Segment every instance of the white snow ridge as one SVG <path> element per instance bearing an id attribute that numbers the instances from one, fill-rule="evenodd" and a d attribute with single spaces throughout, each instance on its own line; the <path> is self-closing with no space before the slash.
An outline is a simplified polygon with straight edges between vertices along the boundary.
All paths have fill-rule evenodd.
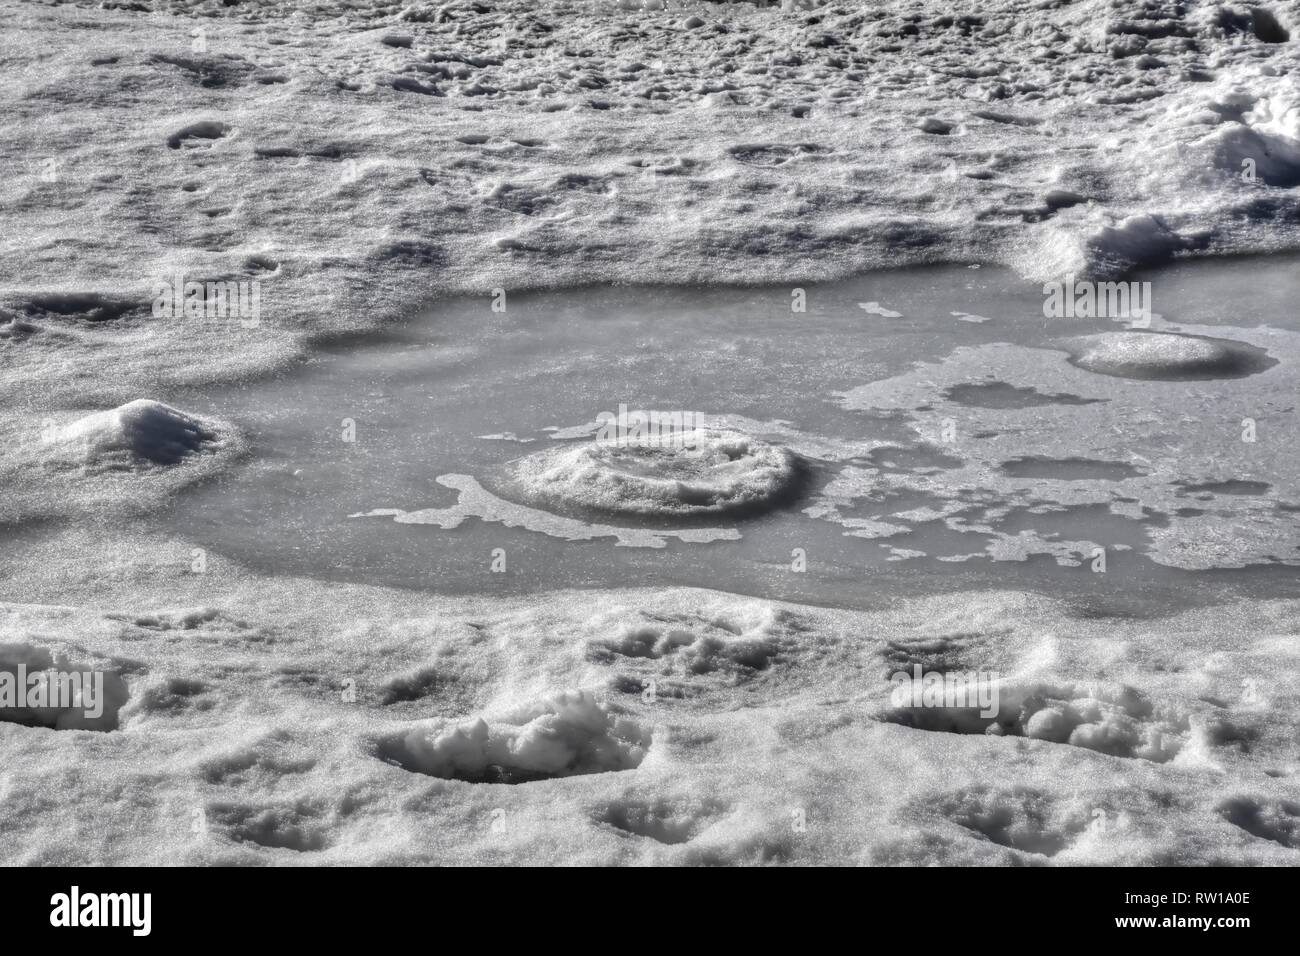
<path id="1" fill-rule="evenodd" d="M 1300 857 L 1300 0 L 0 0 L 0 753 L 0 865 L 81 867 L 470 866 L 1289 867 Z"/>

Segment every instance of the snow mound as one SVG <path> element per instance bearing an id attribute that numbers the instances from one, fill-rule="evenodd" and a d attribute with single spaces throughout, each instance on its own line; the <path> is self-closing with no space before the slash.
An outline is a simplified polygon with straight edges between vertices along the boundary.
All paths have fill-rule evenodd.
<path id="1" fill-rule="evenodd" d="M 1041 233 L 1023 235 L 1018 243 L 1019 251 L 1010 258 L 1015 269 L 1028 278 L 1045 280 L 1056 279 L 1067 273 L 1095 278 L 1120 277 L 1137 267 L 1159 263 L 1180 252 L 1203 248 L 1209 238 L 1203 233 L 1179 234 L 1160 217 L 1144 213 L 1118 218 L 1108 212 L 1090 209 L 1066 220 L 1062 218 Z"/>
<path id="2" fill-rule="evenodd" d="M 541 500 L 627 515 L 685 517 L 753 512 L 777 505 L 797 491 L 801 473 L 800 461 L 791 451 L 730 429 L 703 427 L 662 438 L 600 441 L 543 452 L 515 463 L 515 477 L 524 494 Z"/>
<path id="3" fill-rule="evenodd" d="M 1142 379 L 1178 380 L 1245 377 L 1276 364 L 1263 350 L 1240 342 L 1172 333 L 1124 331 L 1087 336 L 1076 340 L 1072 361 L 1078 367 L 1106 375 Z"/>
<path id="4" fill-rule="evenodd" d="M 1129 217 L 1114 225 L 1104 225 L 1089 237 L 1086 243 L 1086 261 L 1091 272 L 1100 275 L 1119 275 L 1136 266 L 1162 261 L 1180 251 L 1197 247 L 1198 240 L 1175 233 L 1159 217 L 1142 214 Z"/>
<path id="5" fill-rule="evenodd" d="M 482 718 L 461 724 L 435 721 L 381 741 L 378 755 L 410 771 L 471 782 L 517 784 L 557 777 L 633 769 L 641 764 L 651 743 L 651 734 L 632 720 L 618 716 L 583 691 L 562 693 L 507 715 L 500 723 L 490 724 Z"/>
<path id="6" fill-rule="evenodd" d="M 0 458 L 0 484 L 10 490 L 0 501 L 0 521 L 20 522 L 35 518 L 114 512 L 144 513 L 156 507 L 165 497 L 227 469 L 248 447 L 233 423 L 214 419 L 202 419 L 157 401 L 135 400 L 116 408 L 83 414 L 60 412 L 36 421 L 19 415 L 0 422 L 0 442 L 15 451 Z"/>
<path id="7" fill-rule="evenodd" d="M 45 648 L 23 643 L 0 643 L 0 722 L 59 730 L 81 730 L 112 731 L 119 728 L 119 712 L 130 696 L 127 684 L 116 667 L 70 663 L 62 653 L 52 653 Z"/>
<path id="8" fill-rule="evenodd" d="M 1226 123 L 1209 135 L 1207 141 L 1215 166 L 1245 181 L 1265 186 L 1289 188 L 1300 184 L 1300 102 L 1280 95 L 1259 100 L 1238 122 Z"/>
<path id="9" fill-rule="evenodd" d="M 1300 184 L 1300 140 L 1268 133 L 1243 125 L 1235 124 L 1218 130 L 1209 137 L 1215 166 L 1231 173 L 1246 176 L 1253 174 L 1255 180 L 1263 185 L 1287 188 Z"/>
<path id="10" fill-rule="evenodd" d="M 885 721 L 922 730 L 950 733 L 1025 737 L 1083 748 L 1118 757 L 1143 759 L 1160 764 L 1175 758 L 1186 743 L 1190 725 L 1188 714 L 1176 706 L 1158 707 L 1132 687 L 1104 688 L 1032 684 L 1024 686 L 1000 686 L 996 713 L 989 713 L 976 706 L 916 706 L 906 700 L 911 691 L 905 684 L 900 692 L 902 700 L 884 715 Z"/>
<path id="11" fill-rule="evenodd" d="M 90 414 L 64 427 L 55 438 L 62 457 L 98 467 L 131 469 L 153 465 L 174 465 L 217 440 L 216 431 L 199 419 L 168 405 L 153 400 L 139 399 L 110 410 Z"/>

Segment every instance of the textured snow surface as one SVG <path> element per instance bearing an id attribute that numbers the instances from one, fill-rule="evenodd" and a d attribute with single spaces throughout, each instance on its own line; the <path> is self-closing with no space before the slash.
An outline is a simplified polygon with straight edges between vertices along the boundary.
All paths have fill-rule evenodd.
<path id="1" fill-rule="evenodd" d="M 0 605 L 0 661 L 55 655 L 112 670 L 130 691 L 110 732 L 0 723 L 7 770 L 0 810 L 5 863 L 585 862 L 590 863 L 1288 863 L 1296 853 L 1297 603 L 1278 599 L 1143 618 L 1092 615 L 1050 598 L 991 591 L 909 601 L 883 599 L 873 611 L 837 611 L 691 589 L 566 592 L 525 599 L 442 599 L 413 592 L 253 577 L 215 558 L 204 576 L 191 574 L 189 551 L 174 541 L 87 533 L 0 562 L 27 601 Z M 900 708 L 888 675 L 916 667 L 997 671 L 1001 706 L 991 720 L 964 708 Z M 70 592 L 88 599 L 78 608 L 58 602 Z"/>
<path id="2" fill-rule="evenodd" d="M 930 262 L 1001 263 L 1031 281 L 1110 276 L 1176 255 L 1300 249 L 1300 0 L 1251 5 L 1153 0 L 720 4 L 652 0 L 26 3 L 0 0 L 0 116 L 0 532 L 0 675 L 50 668 L 105 677 L 106 711 L 92 720 L 65 706 L 0 708 L 0 863 L 448 863 L 1295 864 L 1300 847 L 1299 604 L 1283 596 L 1115 612 L 1007 587 L 901 599 L 856 576 L 857 611 L 627 580 L 627 587 L 518 594 L 453 597 L 252 571 L 176 532 L 148 535 L 136 519 L 254 456 L 292 486 L 293 454 L 186 400 L 214 383 L 257 385 L 333 338 L 359 350 L 375 330 L 439 298 L 605 283 L 802 283 Z M 801 513 L 842 535 L 889 538 L 913 522 L 986 535 L 993 559 L 1082 565 L 1093 543 L 1001 525 L 1022 512 L 1161 519 L 1142 535 L 1153 561 L 1186 571 L 1294 562 L 1296 332 L 1186 325 L 1179 334 L 1118 332 L 1035 347 L 1007 342 L 934 350 L 907 371 L 865 365 L 832 405 L 847 420 L 889 413 L 940 466 L 886 466 L 892 443 L 868 436 L 851 457 L 777 422 L 755 438 L 742 409 L 694 455 L 579 444 L 521 460 L 528 505 L 462 472 L 430 471 L 414 511 L 375 508 L 386 534 L 497 525 L 541 532 L 577 550 L 611 537 L 637 555 L 732 546 L 742 537 L 734 507 L 768 508 L 798 480 L 797 462 L 816 455 L 842 466 Z M 989 673 L 1000 694 L 995 710 L 900 705 L 891 675 L 914 668 Z M 258 310 L 198 318 L 159 306 L 159 291 L 189 282 L 257 290 Z M 854 319 L 906 333 L 907 307 L 865 292 Z M 282 539 L 329 562 L 330 539 L 285 526 Z M 943 315 L 965 331 L 999 324 L 952 301 Z M 1241 458 L 1243 419 L 1269 436 Z M 618 514 L 616 524 L 588 524 L 565 507 Z M 445 340 L 438 359 L 450 366 L 473 349 Z M 1097 410 L 1104 401 L 1134 412 L 1122 422 Z M 1178 469 L 1148 467 L 1177 447 Z M 628 515 L 691 520 L 638 525 Z"/>
<path id="3" fill-rule="evenodd" d="M 1295 248 L 1300 231 L 1300 96 L 1294 77 L 1300 2 L 1248 7 L 1205 2 L 829 3 L 811 10 L 701 3 L 673 9 L 623 9 L 611 2 L 417 2 L 29 4 L 3 0 L 4 111 L 11 132 L 0 146 L 6 233 L 0 252 L 0 343 L 7 365 L 0 401 L 112 406 L 178 383 L 239 375 L 286 362 L 315 333 L 367 328 L 448 290 L 476 292 L 608 280 L 804 281 L 924 261 L 1004 261 L 1034 279 L 1107 272 L 1181 251 Z M 260 324 L 152 318 L 153 285 L 179 273 L 195 281 L 260 281 Z"/>

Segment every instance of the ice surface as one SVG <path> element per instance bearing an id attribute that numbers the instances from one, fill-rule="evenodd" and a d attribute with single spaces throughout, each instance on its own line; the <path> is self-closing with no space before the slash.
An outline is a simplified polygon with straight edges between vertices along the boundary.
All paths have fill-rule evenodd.
<path id="1" fill-rule="evenodd" d="M 303 372 L 258 389 L 203 389 L 186 396 L 188 405 L 236 415 L 274 451 L 265 460 L 186 496 L 157 525 L 265 569 L 472 593 L 480 589 L 494 548 L 510 555 L 491 587 L 516 592 L 583 584 L 616 587 L 629 580 L 713 584 L 742 593 L 859 605 L 878 588 L 1047 586 L 1107 603 L 1135 593 L 1117 580 L 1169 588 L 1170 600 L 1212 592 L 1179 572 L 1210 570 L 1224 587 L 1275 593 L 1300 555 L 1291 506 L 1300 504 L 1285 396 L 1294 388 L 1299 321 L 1291 309 L 1294 263 L 1230 259 L 1148 274 L 1161 316 L 1157 330 L 1120 331 L 1112 319 L 1043 320 L 1043 289 L 1001 269 L 952 267 L 883 274 L 805 288 L 807 312 L 793 312 L 785 288 L 592 290 L 515 296 L 508 312 L 491 318 L 486 300 L 451 300 L 383 343 L 325 354 Z M 672 443 L 600 442 L 601 418 L 622 405 L 694 420 L 781 452 L 777 469 L 745 469 L 745 480 L 764 478 L 756 506 L 720 516 L 675 500 L 683 476 L 698 484 L 715 461 Z M 1134 344 L 1156 343 L 1156 361 L 1118 377 L 1081 367 L 1079 356 L 1105 347 L 1127 362 Z M 891 301 L 908 317 L 863 329 L 860 301 Z M 991 318 L 983 323 L 953 322 L 954 305 Z M 815 565 L 812 575 L 791 572 L 796 547 Z M 1090 571 L 1097 548 L 1105 549 L 1110 577 Z M 867 570 L 886 575 L 870 590 L 860 583 Z M 356 441 L 343 441 L 342 420 L 356 422 Z M 1244 582 L 1224 570 L 1250 569 Z M 1212 367 L 1223 352 L 1232 368 Z"/>

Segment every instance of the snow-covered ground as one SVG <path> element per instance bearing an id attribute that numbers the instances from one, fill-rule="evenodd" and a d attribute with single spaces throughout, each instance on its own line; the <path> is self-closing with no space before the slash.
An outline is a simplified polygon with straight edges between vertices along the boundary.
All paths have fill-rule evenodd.
<path id="1" fill-rule="evenodd" d="M 1300 97 L 1293 74 L 1297 43 L 1262 40 L 1246 8 L 1214 3 L 834 3 L 809 11 L 707 3 L 667 11 L 625 10 L 612 2 L 289 3 L 5 4 L 2 175 L 1 305 L 40 333 L 8 330 L 4 406 L 118 404 L 171 384 L 262 371 L 298 354 L 311 334 L 370 328 L 450 289 L 475 292 L 605 280 L 802 281 L 924 261 L 1003 261 L 1036 278 L 1113 268 L 1187 247 L 1263 250 L 1300 245 Z M 181 272 L 189 279 L 259 278 L 262 319 L 255 329 L 196 329 L 194 323 L 137 321 L 153 301 L 153 284 Z M 1300 2 L 1269 4 L 1275 19 L 1300 31 Z M 1241 159 L 1254 159 L 1257 184 L 1243 183 Z"/>
<path id="2" fill-rule="evenodd" d="M 4 856 L 9 863 L 385 862 L 1006 863 L 1293 863 L 1300 832 L 1296 813 L 1297 601 L 1277 600 L 1174 614 L 1161 622 L 1089 616 L 1062 602 L 1003 591 L 881 603 L 873 612 L 845 612 L 690 589 L 562 592 L 523 600 L 438 598 L 416 592 L 260 578 L 216 560 L 203 577 L 190 574 L 184 543 L 86 531 L 0 559 L 7 586 L 27 596 L 0 609 L 5 634 L 67 655 L 70 666 L 105 668 L 131 687 L 114 732 L 51 730 L 5 724 Z M 998 671 L 1000 712 L 897 707 L 886 675 L 915 666 Z"/>
<path id="3" fill-rule="evenodd" d="M 187 537 L 140 523 L 203 483 L 279 456 L 225 409 L 197 415 L 175 396 L 239 382 L 251 394 L 326 347 L 364 350 L 378 331 L 454 294 L 491 302 L 533 289 L 618 283 L 811 283 L 936 261 L 1006 266 L 1028 281 L 1106 278 L 1177 255 L 1300 249 L 1300 2 L 837 2 L 766 6 L 626 0 L 260 3 L 184 2 L 0 3 L 0 172 L 0 675 L 50 667 L 105 676 L 107 709 L 90 724 L 59 708 L 0 709 L 0 858 L 5 863 L 393 862 L 792 863 L 1294 863 L 1300 846 L 1300 643 L 1296 596 L 1247 587 L 1128 615 L 1018 585 L 903 597 L 882 590 L 844 610 L 630 579 L 625 587 L 464 596 L 254 570 Z M 889 529 L 835 511 L 883 484 L 932 518 L 964 524 L 970 494 L 986 495 L 980 528 L 1039 498 L 1044 469 L 1145 456 L 1146 467 L 1055 484 L 1051 504 L 1170 516 L 1152 532 L 1151 560 L 1178 569 L 1294 567 L 1296 329 L 1227 329 L 1202 320 L 1182 333 L 1091 333 L 1050 354 L 1012 337 L 863 376 L 838 396 L 839 412 L 907 415 L 928 442 L 926 416 L 989 440 L 939 468 L 870 469 L 852 455 L 810 508 L 868 539 Z M 771 428 L 762 436 L 713 431 L 686 456 L 594 447 L 524 449 L 514 475 L 531 506 L 498 498 L 467 474 L 429 475 L 428 500 L 460 490 L 454 507 L 382 514 L 455 528 L 482 516 L 576 543 L 611 531 L 654 546 L 726 546 L 749 507 L 779 506 L 803 476 Z M 913 668 L 979 674 L 993 707 L 906 705 L 890 678 Z M 1208 420 L 1264 422 L 1251 480 L 1238 481 Z M 237 301 L 220 320 L 190 318 L 172 296 L 188 282 L 224 282 Z M 861 303 L 862 336 L 906 319 L 884 298 Z M 952 312 L 953 321 L 996 337 L 1003 316 Z M 554 501 L 603 511 L 599 535 Z M 455 340 L 437 343 L 449 368 L 473 349 Z M 645 512 L 727 526 L 633 521 Z"/>

